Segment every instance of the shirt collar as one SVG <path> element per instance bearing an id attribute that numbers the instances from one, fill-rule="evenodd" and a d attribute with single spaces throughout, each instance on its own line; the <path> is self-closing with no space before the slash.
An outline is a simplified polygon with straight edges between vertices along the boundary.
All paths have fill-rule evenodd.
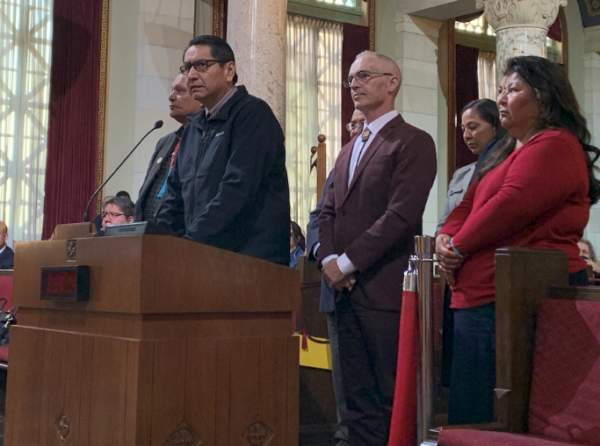
<path id="1" fill-rule="evenodd" d="M 214 118 L 223 106 L 235 93 L 238 89 L 238 87 L 234 85 L 221 99 L 210 111 L 206 106 L 205 109 L 207 117 Z"/>
<path id="2" fill-rule="evenodd" d="M 396 110 L 392 110 L 376 119 L 370 123 L 365 121 L 365 126 L 368 127 L 371 132 L 371 135 L 375 135 L 387 124 L 396 117 L 398 116 L 398 112 Z"/>

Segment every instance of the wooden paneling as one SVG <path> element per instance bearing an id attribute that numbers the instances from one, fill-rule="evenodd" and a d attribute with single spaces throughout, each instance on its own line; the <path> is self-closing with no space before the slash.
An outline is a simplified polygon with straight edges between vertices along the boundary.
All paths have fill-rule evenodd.
<path id="1" fill-rule="evenodd" d="M 291 315 L 297 302 L 300 287 L 297 272 L 267 262 L 168 237 L 136 236 L 78 240 L 78 262 L 90 265 L 92 280 L 90 303 L 56 303 L 39 300 L 39 267 L 64 264 L 65 240 L 31 243 L 19 250 L 19 272 L 15 276 L 15 295 L 20 307 L 19 325 L 11 330 L 11 359 L 7 399 L 6 446 L 160 446 L 180 444 L 181 438 L 192 435 L 204 445 L 248 446 L 249 427 L 256 439 L 266 432 L 273 434 L 269 446 L 298 445 L 298 340 L 291 337 Z M 157 262 L 156 258 L 168 258 L 170 263 Z"/>

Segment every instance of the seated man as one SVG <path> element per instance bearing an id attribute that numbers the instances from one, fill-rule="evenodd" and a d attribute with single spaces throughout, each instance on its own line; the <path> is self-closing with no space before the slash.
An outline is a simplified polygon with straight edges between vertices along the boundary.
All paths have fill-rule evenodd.
<path id="1" fill-rule="evenodd" d="M 113 197 L 105 202 L 104 209 L 101 215 L 102 217 L 102 231 L 104 231 L 107 226 L 133 222 L 134 205 L 131 200 L 124 197 Z"/>
<path id="2" fill-rule="evenodd" d="M 8 238 L 8 231 L 7 226 L 4 221 L 0 221 L 0 269 L 13 269 L 14 263 L 14 253 L 12 249 L 5 244 Z"/>

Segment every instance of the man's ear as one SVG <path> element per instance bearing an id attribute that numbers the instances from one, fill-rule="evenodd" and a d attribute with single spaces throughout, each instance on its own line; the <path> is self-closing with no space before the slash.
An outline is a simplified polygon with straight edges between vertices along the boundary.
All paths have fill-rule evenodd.
<path id="1" fill-rule="evenodd" d="M 231 61 L 225 64 L 226 73 L 227 79 L 227 81 L 233 83 L 233 79 L 236 73 L 236 67 L 235 62 Z"/>
<path id="2" fill-rule="evenodd" d="M 134 217 L 132 216 L 131 216 L 127 218 L 127 223 L 132 223 L 134 221 Z"/>

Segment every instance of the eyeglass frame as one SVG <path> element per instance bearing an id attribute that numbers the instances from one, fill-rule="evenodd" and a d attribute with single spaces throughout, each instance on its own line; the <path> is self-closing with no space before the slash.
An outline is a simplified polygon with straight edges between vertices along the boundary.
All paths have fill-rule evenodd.
<path id="1" fill-rule="evenodd" d="M 116 218 L 120 216 L 125 216 L 125 214 L 124 213 L 120 213 L 110 212 L 103 211 L 100 215 L 102 219 L 107 218 L 105 217 L 109 216 L 112 218 Z"/>
<path id="2" fill-rule="evenodd" d="M 208 69 L 217 63 L 225 63 L 226 61 L 215 59 L 199 59 L 194 61 L 185 63 L 179 67 L 181 74 L 187 76 L 191 70 L 192 66 L 198 73 L 204 73 L 208 71 Z M 207 65 L 204 69 L 201 70 L 195 65 L 203 62 Z"/>
<path id="3" fill-rule="evenodd" d="M 366 84 L 372 79 L 376 77 L 384 76 L 395 76 L 391 73 L 382 72 L 384 73 L 371 72 L 367 70 L 360 70 L 355 75 L 351 75 L 342 81 L 342 85 L 346 88 L 350 88 L 353 81 L 356 79 L 357 83 L 361 84 Z M 362 80 L 361 77 L 365 77 Z"/>
<path id="4" fill-rule="evenodd" d="M 351 132 L 357 128 L 359 126 L 363 127 L 364 129 L 364 124 L 365 120 L 360 120 L 360 122 L 354 122 L 352 121 L 346 124 L 345 127 L 347 131 Z"/>

